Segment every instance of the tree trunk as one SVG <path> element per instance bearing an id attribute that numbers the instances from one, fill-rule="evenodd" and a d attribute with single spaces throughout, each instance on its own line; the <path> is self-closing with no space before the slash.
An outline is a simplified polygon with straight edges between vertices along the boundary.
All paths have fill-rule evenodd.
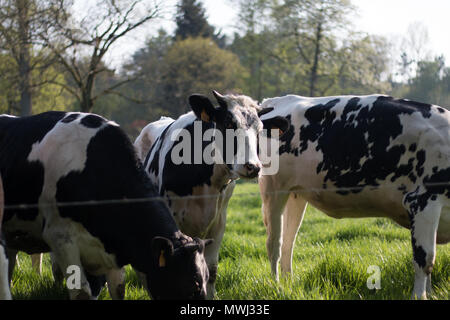
<path id="1" fill-rule="evenodd" d="M 83 89 L 82 99 L 80 103 L 80 108 L 81 112 L 85 112 L 88 113 L 92 111 L 93 105 L 94 104 L 92 99 L 91 96 L 91 91 L 86 90 L 86 87 L 84 91 Z"/>
<path id="2" fill-rule="evenodd" d="M 19 35 L 19 55 L 18 59 L 19 75 L 20 104 L 20 112 L 21 116 L 31 115 L 32 111 L 32 103 L 31 80 L 30 58 L 29 29 L 29 23 L 28 0 L 17 0 Z"/>
<path id="3" fill-rule="evenodd" d="M 81 105 L 80 107 L 82 112 L 87 112 L 87 113 L 91 112 L 94 104 L 94 99 L 92 98 L 92 94 L 94 86 L 95 76 L 95 69 L 97 68 L 97 64 L 91 61 L 91 63 L 89 67 L 89 74 L 87 78 L 86 82 L 83 88 L 80 88 L 82 92 L 82 98 Z"/>
<path id="4" fill-rule="evenodd" d="M 312 97 L 315 95 L 317 78 L 318 68 L 319 58 L 321 51 L 321 47 L 320 47 L 322 35 L 322 24 L 323 23 L 319 22 L 316 29 L 316 34 L 315 41 L 316 39 L 313 65 L 311 69 L 310 86 L 310 91 L 309 95 Z"/>

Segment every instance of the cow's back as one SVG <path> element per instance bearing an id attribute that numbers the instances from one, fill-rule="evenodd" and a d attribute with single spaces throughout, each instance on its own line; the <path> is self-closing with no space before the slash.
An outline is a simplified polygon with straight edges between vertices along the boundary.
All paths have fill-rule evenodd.
<path id="1" fill-rule="evenodd" d="M 167 127 L 169 125 L 176 120 L 169 117 L 161 117 L 161 119 L 157 121 L 149 123 L 146 127 L 144 127 L 139 135 L 136 139 L 134 143 L 137 153 L 142 162 L 144 161 L 150 150 L 153 145 L 158 138 Z"/>

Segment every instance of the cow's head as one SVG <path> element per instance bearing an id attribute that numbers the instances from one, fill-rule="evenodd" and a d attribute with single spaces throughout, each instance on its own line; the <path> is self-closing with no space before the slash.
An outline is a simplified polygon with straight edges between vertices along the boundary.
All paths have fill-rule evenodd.
<path id="1" fill-rule="evenodd" d="M 203 240 L 196 238 L 190 240 L 179 245 L 175 249 L 173 241 L 163 237 L 155 237 L 152 241 L 152 269 L 157 271 L 147 273 L 147 285 L 149 292 L 153 299 L 174 299 L 178 300 L 191 299 L 205 299 L 206 295 L 206 285 L 209 279 L 209 273 L 207 265 L 204 258 L 204 248 L 213 240 Z"/>
<path id="2" fill-rule="evenodd" d="M 283 131 L 289 125 L 287 120 L 277 119 L 279 121 L 274 121 L 263 123 L 260 119 L 258 113 L 261 110 L 256 101 L 244 95 L 223 95 L 213 90 L 213 94 L 217 101 L 218 105 L 216 108 L 206 95 L 194 94 L 189 97 L 189 103 L 197 118 L 205 122 L 214 122 L 218 130 L 222 133 L 223 141 L 223 147 L 222 151 L 223 159 L 234 175 L 243 178 L 253 178 L 257 176 L 261 168 L 261 163 L 258 157 L 258 136 L 264 128 L 269 129 L 278 128 Z"/>

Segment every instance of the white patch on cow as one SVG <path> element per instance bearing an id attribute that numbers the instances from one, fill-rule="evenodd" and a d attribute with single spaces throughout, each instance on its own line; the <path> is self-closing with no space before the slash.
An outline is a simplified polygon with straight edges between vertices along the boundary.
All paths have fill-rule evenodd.
<path id="1" fill-rule="evenodd" d="M 97 128 L 88 128 L 80 124 L 82 116 L 69 123 L 58 122 L 53 129 L 46 134 L 42 141 L 34 143 L 31 151 L 27 159 L 29 162 L 38 161 L 42 163 L 44 167 L 44 182 L 43 191 L 41 197 L 48 199 L 53 199 L 56 194 L 56 185 L 59 179 L 71 172 L 76 171 L 80 172 L 84 169 L 87 158 L 87 148 L 90 141 L 97 133 L 100 130 L 109 125 L 118 125 L 113 122 L 108 122 Z"/>
<path id="2" fill-rule="evenodd" d="M 6 257 L 5 251 L 2 245 L 0 245 L 0 300 L 11 300 L 11 296 L 8 279 L 8 261 Z"/>

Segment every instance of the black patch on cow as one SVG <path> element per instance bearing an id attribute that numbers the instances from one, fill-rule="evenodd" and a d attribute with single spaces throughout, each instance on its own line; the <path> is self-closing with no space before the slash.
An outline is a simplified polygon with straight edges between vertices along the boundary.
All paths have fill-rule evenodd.
<path id="1" fill-rule="evenodd" d="M 85 168 L 80 172 L 71 172 L 58 181 L 56 199 L 60 202 L 143 198 L 157 196 L 156 189 L 151 183 L 135 153 L 134 148 L 124 132 L 119 127 L 110 125 L 100 130 L 90 141 L 87 148 L 87 158 Z M 62 217 L 67 217 L 82 224 L 92 235 L 100 239 L 104 245 L 107 252 L 115 253 L 119 266 L 131 263 L 140 271 L 146 270 L 149 261 L 145 261 L 147 256 L 144 252 L 150 252 L 151 240 L 155 235 L 170 237 L 178 230 L 174 221 L 165 205 L 160 201 L 74 206 L 64 206 L 59 208 Z"/>
<path id="2" fill-rule="evenodd" d="M 407 150 L 405 145 L 396 145 L 390 146 L 391 141 L 403 133 L 403 129 L 400 119 L 400 115 L 418 112 L 425 118 L 429 118 L 431 114 L 431 105 L 405 100 L 395 100 L 391 97 L 379 96 L 370 109 L 368 105 L 363 105 L 359 97 L 355 97 L 349 100 L 343 109 L 340 118 L 333 109 L 340 100 L 335 99 L 323 104 L 310 107 L 305 113 L 306 123 L 300 127 L 300 152 L 305 151 L 310 143 L 317 142 L 316 151 L 323 152 L 323 161 L 319 163 L 316 169 L 317 173 L 326 172 L 325 181 L 331 180 L 337 187 L 350 188 L 356 193 L 362 191 L 364 186 L 378 186 L 378 181 L 385 180 L 388 175 L 394 173 L 392 181 L 406 174 L 412 180 L 417 179 L 412 173 L 412 160 L 405 164 L 399 165 L 401 157 Z M 418 151 L 416 169 L 419 175 L 423 174 L 423 162 L 425 158 L 423 153 Z M 409 146 L 410 151 L 415 150 L 416 146 Z M 344 195 L 349 191 L 342 191 Z"/>
<path id="3" fill-rule="evenodd" d="M 416 143 L 412 143 L 409 148 L 408 150 L 411 152 L 415 152 L 417 148 L 417 144 Z"/>
<path id="4" fill-rule="evenodd" d="M 153 172 L 157 177 L 159 173 L 159 160 L 160 156 L 161 142 L 164 141 L 165 136 L 168 130 L 171 126 L 174 123 L 172 122 L 164 129 L 162 133 L 156 140 L 151 147 L 148 153 L 144 162 L 144 167 L 147 167 L 148 162 L 153 151 L 153 149 L 156 149 L 148 170 L 148 172 Z"/>
<path id="5" fill-rule="evenodd" d="M 213 174 L 214 164 L 205 164 L 203 161 L 203 157 L 201 155 L 202 163 L 198 164 L 195 164 L 194 159 L 194 143 L 193 139 L 194 135 L 194 121 L 183 128 L 188 131 L 191 138 L 191 158 L 189 163 L 174 164 L 171 158 L 171 154 L 174 147 L 180 143 L 182 143 L 182 139 L 174 143 L 165 156 L 162 175 L 162 183 L 160 187 L 161 195 L 168 191 L 173 192 L 179 196 L 192 195 L 193 189 L 194 187 L 203 185 L 205 184 L 211 186 L 211 178 Z M 213 123 L 202 122 L 202 136 L 205 131 L 214 127 Z M 202 151 L 212 142 L 210 141 L 202 141 Z M 163 140 L 159 147 L 168 142 Z"/>
<path id="6" fill-rule="evenodd" d="M 77 119 L 80 115 L 81 114 L 73 113 L 69 115 L 68 116 L 61 120 L 61 122 L 65 123 L 69 123 Z"/>
<path id="7" fill-rule="evenodd" d="M 424 268 L 425 268 L 426 264 L 426 253 L 422 246 L 416 246 L 416 240 L 413 234 L 412 236 L 412 240 L 413 256 L 415 261 L 419 267 Z"/>
<path id="8" fill-rule="evenodd" d="M 392 104 L 404 108 L 409 109 L 406 113 L 410 114 L 413 112 L 420 112 L 424 118 L 430 118 L 431 116 L 431 109 L 432 105 L 415 101 L 402 99 L 396 100 L 395 101 L 392 97 L 388 97 L 391 101 Z"/>
<path id="9" fill-rule="evenodd" d="M 425 152 L 424 150 L 421 150 L 416 153 L 417 160 L 416 171 L 418 176 L 420 177 L 423 175 L 424 171 L 423 165 L 424 165 L 426 157 Z"/>
<path id="10" fill-rule="evenodd" d="M 66 114 L 65 112 L 59 112 L 55 111 L 32 116 L 18 118 L 6 117 L 0 117 L 0 170 L 3 181 L 5 200 L 5 206 L 24 204 L 36 205 L 42 190 L 44 179 L 44 169 L 41 163 L 37 161 L 28 162 L 27 159 L 32 149 L 32 145 L 41 141 L 45 136 Z M 4 218 L 5 223 L 15 215 L 20 219 L 25 220 L 34 220 L 38 214 L 38 208 L 24 209 L 10 209 L 6 208 Z"/>
<path id="11" fill-rule="evenodd" d="M 437 108 L 440 113 L 445 113 L 446 110 L 443 108 L 439 107 Z"/>
<path id="12" fill-rule="evenodd" d="M 82 118 L 80 122 L 82 125 L 88 128 L 99 128 L 102 124 L 106 122 L 106 120 L 105 119 L 101 117 L 96 115 L 91 114 Z"/>
<path id="13" fill-rule="evenodd" d="M 402 176 L 408 176 L 411 181 L 412 179 L 413 183 L 416 179 L 416 178 L 412 172 L 414 167 L 413 164 L 415 160 L 414 158 L 410 158 L 407 164 L 403 164 L 398 167 L 395 171 L 395 173 L 393 177 L 391 178 L 391 182 L 393 182 Z"/>
<path id="14" fill-rule="evenodd" d="M 288 129 L 280 138 L 279 156 L 280 155 L 284 153 L 291 153 L 295 155 L 297 157 L 299 152 L 298 148 L 293 147 L 292 145 L 292 141 L 295 135 L 295 129 L 293 125 L 291 125 L 291 115 L 287 115 L 285 118 L 289 121 L 290 125 Z"/>
<path id="15" fill-rule="evenodd" d="M 242 114 L 245 120 L 245 123 L 242 124 L 242 129 L 246 130 L 247 129 L 251 128 L 258 120 L 259 122 L 259 118 L 256 113 L 257 112 L 252 112 L 251 108 L 250 110 L 242 110 Z"/>
<path id="16" fill-rule="evenodd" d="M 450 179 L 450 167 L 448 168 L 442 169 L 435 172 L 429 176 L 425 176 L 423 181 L 428 193 L 431 194 L 444 194 L 448 198 L 450 198 L 450 187 L 449 183 Z"/>

